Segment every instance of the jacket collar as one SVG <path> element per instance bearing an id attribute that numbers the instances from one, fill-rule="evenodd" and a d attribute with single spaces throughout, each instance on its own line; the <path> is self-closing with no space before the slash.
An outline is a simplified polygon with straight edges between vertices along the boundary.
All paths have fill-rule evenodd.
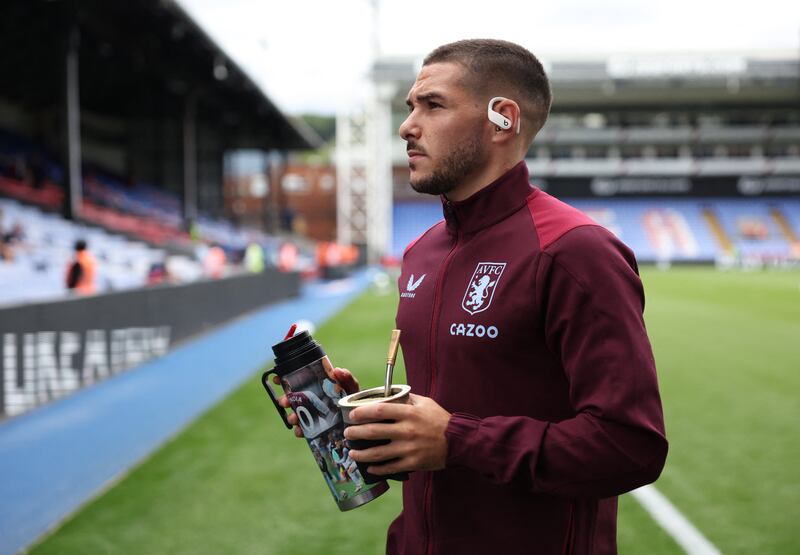
<path id="1" fill-rule="evenodd" d="M 524 159 L 496 180 L 463 201 L 456 202 L 447 200 L 445 196 L 441 196 L 444 215 L 448 232 L 454 234 L 458 233 L 467 234 L 476 232 L 505 218 L 523 206 L 534 189 L 530 184 L 527 166 Z"/>

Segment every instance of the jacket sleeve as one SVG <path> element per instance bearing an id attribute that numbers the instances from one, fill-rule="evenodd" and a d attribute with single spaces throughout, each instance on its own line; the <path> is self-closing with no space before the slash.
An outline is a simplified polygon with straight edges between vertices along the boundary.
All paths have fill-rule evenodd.
<path id="1" fill-rule="evenodd" d="M 536 297 L 549 350 L 561 361 L 567 380 L 574 416 L 558 422 L 546 422 L 527 417 L 496 416 L 481 419 L 467 414 L 454 413 L 447 430 L 448 465 L 471 468 L 495 483 L 513 485 L 535 492 L 572 497 L 610 497 L 654 481 L 663 469 L 667 451 L 654 359 L 643 321 L 644 295 L 632 252 L 606 230 L 597 226 L 583 226 L 566 233 L 540 256 L 536 282 Z"/>

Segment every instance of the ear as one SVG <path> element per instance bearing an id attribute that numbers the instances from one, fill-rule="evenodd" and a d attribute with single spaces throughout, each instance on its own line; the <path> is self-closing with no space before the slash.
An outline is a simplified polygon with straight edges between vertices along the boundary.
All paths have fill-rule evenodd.
<path id="1" fill-rule="evenodd" d="M 519 135 L 521 127 L 521 111 L 519 105 L 513 100 L 502 97 L 495 97 L 488 108 L 499 114 L 512 123 L 508 129 L 503 129 L 492 122 L 489 124 L 493 125 L 495 132 L 492 137 L 492 142 L 504 143 L 516 139 Z"/>

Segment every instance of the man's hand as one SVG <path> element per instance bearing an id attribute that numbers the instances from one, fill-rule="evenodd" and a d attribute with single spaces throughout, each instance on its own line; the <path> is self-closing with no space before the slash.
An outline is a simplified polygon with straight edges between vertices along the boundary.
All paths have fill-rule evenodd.
<path id="1" fill-rule="evenodd" d="M 331 379 L 348 394 L 354 393 L 359 391 L 359 383 L 349 370 L 337 367 L 330 370 L 326 367 L 326 372 Z M 288 417 L 289 423 L 294 426 L 294 434 L 299 438 L 304 437 L 300 427 L 298 417 L 293 411 Z M 286 396 L 284 395 L 278 399 L 279 405 L 285 409 L 292 408 Z M 273 383 L 280 385 L 280 378 L 277 376 L 273 376 Z"/>
<path id="2" fill-rule="evenodd" d="M 376 464 L 368 467 L 369 472 L 376 475 L 384 475 L 417 470 L 439 470 L 445 467 L 447 452 L 447 442 L 445 434 L 451 415 L 438 404 L 430 398 L 411 394 L 409 404 L 379 403 L 356 408 L 349 415 L 354 422 L 364 424 L 352 425 L 345 430 L 345 438 L 350 439 L 391 439 L 389 444 L 359 451 L 351 450 L 350 455 L 353 460 L 362 463 L 378 463 L 382 461 L 392 461 L 381 464 Z M 392 420 L 394 423 L 379 423 L 384 420 Z"/>

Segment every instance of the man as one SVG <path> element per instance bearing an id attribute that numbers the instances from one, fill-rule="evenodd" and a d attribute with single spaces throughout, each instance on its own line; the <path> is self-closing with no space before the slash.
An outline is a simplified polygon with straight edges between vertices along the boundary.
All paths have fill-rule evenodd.
<path id="1" fill-rule="evenodd" d="M 81 239 L 76 241 L 74 246 L 75 258 L 69 263 L 65 280 L 66 287 L 81 295 L 91 295 L 96 293 L 96 268 L 97 264 L 95 258 L 89 251 L 85 240 Z"/>
<path id="2" fill-rule="evenodd" d="M 411 185 L 418 192 L 441 195 L 445 218 L 405 249 L 397 320 L 412 397 L 410 404 L 361 406 L 350 415 L 363 424 L 346 429 L 347 439 L 392 439 L 388 445 L 350 453 L 355 461 L 370 463 L 369 472 L 380 475 L 413 470 L 403 489 L 403 511 L 390 527 L 386 552 L 394 554 L 615 554 L 617 495 L 657 479 L 668 451 L 653 358 L 642 317 L 644 298 L 633 254 L 623 243 L 583 214 L 530 185 L 524 156 L 548 115 L 551 99 L 547 77 L 537 59 L 524 48 L 503 41 L 472 40 L 443 45 L 428 55 L 407 99 L 410 112 L 399 131 L 407 143 Z"/>

